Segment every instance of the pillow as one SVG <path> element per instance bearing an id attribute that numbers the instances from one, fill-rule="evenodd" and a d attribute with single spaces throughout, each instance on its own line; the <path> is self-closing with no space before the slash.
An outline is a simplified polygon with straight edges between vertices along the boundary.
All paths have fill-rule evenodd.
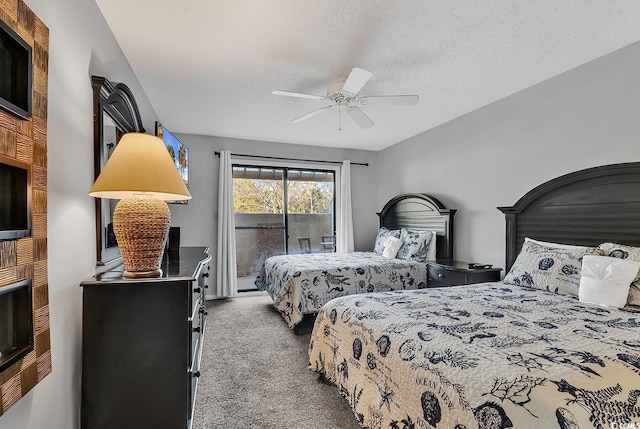
<path id="1" fill-rule="evenodd" d="M 635 247 L 607 242 L 600 244 L 599 248 L 602 250 L 604 255 L 622 259 L 626 259 L 636 261 L 640 261 L 640 247 Z M 640 306 L 640 273 L 638 273 L 632 282 L 629 290 L 628 303 L 630 305 Z"/>
<path id="2" fill-rule="evenodd" d="M 385 258 L 392 259 L 396 258 L 397 253 L 403 243 L 400 239 L 392 236 L 390 236 L 385 240 L 384 247 L 382 254 Z"/>
<path id="3" fill-rule="evenodd" d="M 391 236 L 399 238 L 401 231 L 399 230 L 390 230 L 385 227 L 381 227 L 376 238 L 374 249 L 374 252 L 382 254 L 384 248 L 384 244 L 387 238 Z"/>
<path id="4" fill-rule="evenodd" d="M 397 254 L 397 258 L 401 259 L 418 261 L 419 262 L 426 262 L 428 246 L 431 240 L 433 235 L 432 231 L 419 231 L 402 228 L 401 230 L 400 239 L 403 243 Z"/>
<path id="5" fill-rule="evenodd" d="M 551 247 L 525 240 L 522 249 L 510 270 L 503 280 L 504 283 L 535 288 L 557 293 L 578 296 L 579 291 L 582 257 L 586 255 L 599 255 L 603 254 L 598 248 L 584 247 L 561 248 Z"/>
<path id="6" fill-rule="evenodd" d="M 437 246 L 437 232 L 435 231 L 430 231 L 432 232 L 432 236 L 429 243 L 427 253 L 426 260 L 431 260 L 435 261 L 437 258 L 436 250 Z"/>
<path id="7" fill-rule="evenodd" d="M 583 258 L 581 276 L 579 290 L 579 301 L 592 303 L 604 306 L 622 307 L 626 305 L 629 293 L 630 284 L 636 277 L 640 268 L 640 262 L 631 260 L 605 256 L 585 255 Z"/>
<path id="8" fill-rule="evenodd" d="M 581 250 L 586 248 L 587 249 L 594 249 L 594 247 L 583 246 L 558 243 L 535 240 L 525 236 L 525 242 L 529 242 L 548 247 L 552 248 L 563 249 L 577 249 Z"/>

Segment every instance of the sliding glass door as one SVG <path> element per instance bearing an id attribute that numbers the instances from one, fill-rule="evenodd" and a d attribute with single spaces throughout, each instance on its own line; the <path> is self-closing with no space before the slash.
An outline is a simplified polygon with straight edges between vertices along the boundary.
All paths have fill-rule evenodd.
<path id="1" fill-rule="evenodd" d="M 301 168 L 246 165 L 233 165 L 234 201 L 236 233 L 236 256 L 239 290 L 256 290 L 253 282 L 263 263 L 268 257 L 282 254 L 299 253 L 334 252 L 335 210 L 335 171 Z"/>

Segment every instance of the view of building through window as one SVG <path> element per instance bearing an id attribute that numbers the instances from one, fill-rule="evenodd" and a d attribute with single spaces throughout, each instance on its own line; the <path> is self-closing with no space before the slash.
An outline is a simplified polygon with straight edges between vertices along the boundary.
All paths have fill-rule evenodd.
<path id="1" fill-rule="evenodd" d="M 333 170 L 320 170 L 293 168 L 239 165 L 233 165 L 234 206 L 236 230 L 236 258 L 239 290 L 255 290 L 254 280 L 266 258 L 274 255 L 296 253 L 331 252 L 335 251 L 335 174 Z"/>

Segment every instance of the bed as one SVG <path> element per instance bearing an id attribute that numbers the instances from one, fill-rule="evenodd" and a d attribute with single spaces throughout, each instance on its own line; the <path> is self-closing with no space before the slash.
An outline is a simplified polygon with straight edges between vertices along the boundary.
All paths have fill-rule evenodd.
<path id="1" fill-rule="evenodd" d="M 411 258 L 387 258 L 382 255 L 377 243 L 373 252 L 329 253 L 272 256 L 266 260 L 257 277 L 255 284 L 261 290 L 266 290 L 274 301 L 274 306 L 281 314 L 289 327 L 294 328 L 302 321 L 305 315 L 314 314 L 327 302 L 336 297 L 380 291 L 420 289 L 426 287 L 427 276 L 425 263 Z M 416 234 L 429 232 L 428 254 L 424 257 L 451 259 L 453 254 L 453 217 L 456 210 L 446 208 L 435 198 L 426 194 L 415 193 L 396 196 L 386 203 L 379 214 L 378 242 L 388 232 L 412 231 Z"/>
<path id="2" fill-rule="evenodd" d="M 503 281 L 462 286 L 365 294 L 337 298 L 323 306 L 316 318 L 309 346 L 309 365 L 325 381 L 335 384 L 350 405 L 363 428 L 601 428 L 640 427 L 640 306 L 606 307 L 581 301 L 576 295 L 576 262 L 582 260 L 582 271 L 577 273 L 580 297 L 588 260 L 613 260 L 623 246 L 616 244 L 614 251 L 603 243 L 625 243 L 628 257 L 640 243 L 640 163 L 627 163 L 591 168 L 559 177 L 532 190 L 511 207 L 500 207 L 506 218 L 506 264 L 508 272 Z M 630 300 L 640 280 L 636 277 L 628 294 Z M 539 261 L 537 265 L 527 269 L 529 259 Z M 554 256 L 541 258 L 540 248 Z M 640 304 L 640 293 L 634 302 Z"/>

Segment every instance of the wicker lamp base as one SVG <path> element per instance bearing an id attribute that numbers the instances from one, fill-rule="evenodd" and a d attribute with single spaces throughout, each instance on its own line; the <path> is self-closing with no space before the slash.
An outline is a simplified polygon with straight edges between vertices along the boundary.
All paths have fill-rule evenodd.
<path id="1" fill-rule="evenodd" d="M 114 232 L 121 252 L 125 269 L 123 276 L 128 278 L 157 277 L 163 275 L 160 266 L 171 219 L 169 208 L 165 202 L 149 194 L 134 194 L 133 196 L 121 199 L 117 204 L 114 210 L 113 221 Z"/>

